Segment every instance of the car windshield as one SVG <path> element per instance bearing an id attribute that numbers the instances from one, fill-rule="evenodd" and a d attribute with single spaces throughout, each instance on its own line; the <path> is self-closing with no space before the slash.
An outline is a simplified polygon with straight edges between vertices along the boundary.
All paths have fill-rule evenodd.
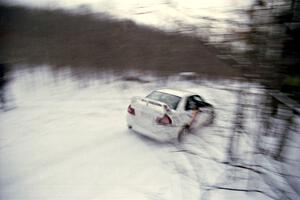
<path id="1" fill-rule="evenodd" d="M 195 95 L 191 97 L 193 98 L 192 99 L 197 102 L 203 102 L 204 101 L 203 98 L 202 99 L 199 95 Z"/>
<path id="2" fill-rule="evenodd" d="M 185 108 L 187 110 L 192 110 L 199 107 L 202 107 L 204 100 L 198 95 L 194 95 L 189 97 L 188 97 Z"/>
<path id="3" fill-rule="evenodd" d="M 151 93 L 147 96 L 145 97 L 147 98 L 158 101 L 162 102 L 167 104 L 171 109 L 176 110 L 177 107 L 179 102 L 180 102 L 181 99 L 182 98 L 171 94 L 155 91 Z"/>

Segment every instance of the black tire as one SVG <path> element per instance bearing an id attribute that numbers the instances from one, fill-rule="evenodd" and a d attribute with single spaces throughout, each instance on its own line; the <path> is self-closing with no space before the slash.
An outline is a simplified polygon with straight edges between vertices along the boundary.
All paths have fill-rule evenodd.
<path id="1" fill-rule="evenodd" d="M 181 142 L 184 136 L 188 134 L 189 130 L 187 127 L 184 127 L 178 134 L 177 138 L 178 142 Z"/>

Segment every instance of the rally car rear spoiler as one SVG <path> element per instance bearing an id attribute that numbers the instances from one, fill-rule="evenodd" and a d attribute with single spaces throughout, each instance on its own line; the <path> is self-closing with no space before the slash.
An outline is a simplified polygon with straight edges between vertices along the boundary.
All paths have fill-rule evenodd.
<path id="1" fill-rule="evenodd" d="M 148 105 L 149 104 L 161 107 L 163 108 L 166 113 L 167 111 L 167 113 L 171 111 L 170 107 L 166 104 L 166 103 L 151 99 L 144 97 L 140 97 L 136 96 L 132 98 L 132 103 L 134 103 L 138 101 L 140 101 L 144 102 Z"/>

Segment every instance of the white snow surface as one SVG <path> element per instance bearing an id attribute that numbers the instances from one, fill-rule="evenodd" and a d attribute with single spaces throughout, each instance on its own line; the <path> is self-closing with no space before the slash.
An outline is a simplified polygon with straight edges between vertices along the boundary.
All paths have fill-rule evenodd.
<path id="1" fill-rule="evenodd" d="M 222 182 L 224 172 L 229 169 L 215 161 L 225 161 L 225 150 L 228 144 L 226 139 L 231 129 L 236 101 L 236 92 L 224 88 L 234 89 L 239 83 L 226 82 L 214 83 L 206 81 L 201 84 L 181 80 L 173 76 L 166 80 L 149 76 L 142 77 L 149 83 L 142 83 L 123 80 L 118 76 L 104 74 L 102 78 L 80 81 L 74 78 L 68 70 L 62 71 L 54 76 L 52 71 L 46 66 L 29 70 L 25 68 L 15 72 L 8 88 L 11 109 L 0 113 L 0 199 L 11 200 L 54 199 L 111 200 L 123 199 L 186 200 L 200 199 L 204 194 L 206 185 Z M 155 89 L 171 86 L 189 90 L 198 93 L 215 106 L 217 117 L 213 126 L 204 127 L 194 134 L 187 135 L 182 143 L 164 143 L 146 138 L 128 130 L 126 123 L 126 110 L 132 96 L 144 96 Z M 225 191 L 217 191 L 210 194 L 210 199 L 268 199 L 261 194 L 229 193 Z"/>

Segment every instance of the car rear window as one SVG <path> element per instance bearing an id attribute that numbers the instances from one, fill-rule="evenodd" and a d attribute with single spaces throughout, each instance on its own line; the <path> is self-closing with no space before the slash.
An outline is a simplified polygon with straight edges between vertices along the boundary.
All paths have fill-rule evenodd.
<path id="1" fill-rule="evenodd" d="M 176 110 L 177 107 L 181 99 L 182 98 L 175 95 L 170 94 L 156 91 L 155 91 L 151 93 L 147 96 L 145 97 L 147 98 L 158 101 L 165 103 L 172 109 Z"/>

